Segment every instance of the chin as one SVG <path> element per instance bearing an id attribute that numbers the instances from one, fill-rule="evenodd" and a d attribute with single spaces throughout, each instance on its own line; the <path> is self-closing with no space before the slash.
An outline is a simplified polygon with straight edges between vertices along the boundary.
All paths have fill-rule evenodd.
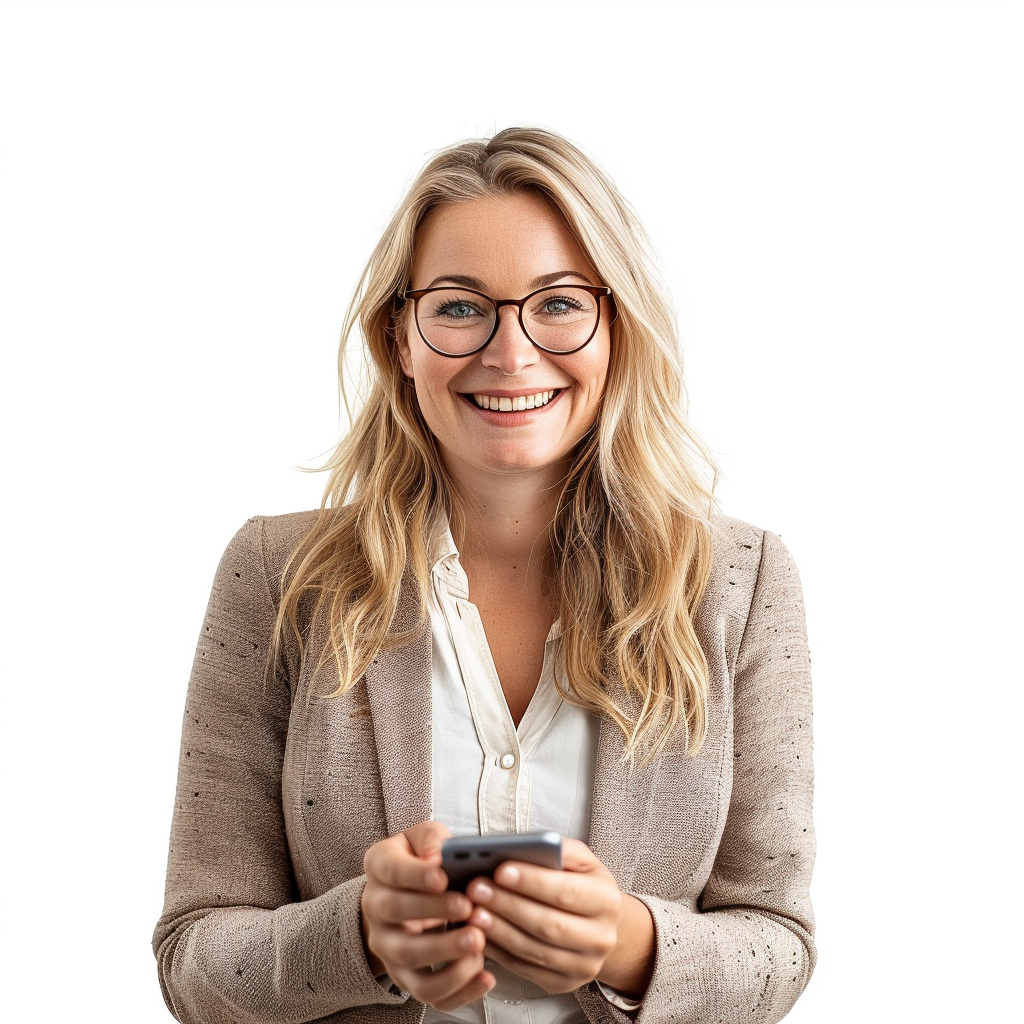
<path id="1" fill-rule="evenodd" d="M 486 450 L 464 451 L 448 450 L 446 461 L 466 466 L 478 471 L 503 474 L 512 473 L 519 473 L 552 469 L 566 461 L 556 453 L 538 452 L 535 447 L 527 447 L 520 444 L 487 446 Z"/>
<path id="2" fill-rule="evenodd" d="M 509 451 L 495 454 L 481 461 L 481 467 L 497 473 L 525 473 L 534 472 L 541 473 L 546 471 L 562 475 L 567 471 L 570 457 L 553 454 L 548 457 L 540 455 L 536 452 Z"/>

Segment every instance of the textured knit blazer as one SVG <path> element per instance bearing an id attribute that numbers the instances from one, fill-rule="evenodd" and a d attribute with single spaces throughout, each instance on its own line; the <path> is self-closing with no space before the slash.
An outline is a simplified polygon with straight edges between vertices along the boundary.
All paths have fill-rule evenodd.
<path id="1" fill-rule="evenodd" d="M 200 637 L 186 703 L 164 908 L 153 938 L 163 995 L 172 1013 L 185 1024 L 307 1022 L 419 1024 L 424 1004 L 384 990 L 369 972 L 360 931 L 363 854 L 371 844 L 431 817 L 431 638 L 428 622 L 409 641 L 379 654 L 358 685 L 342 697 L 326 699 L 323 679 L 311 680 L 311 666 L 324 642 L 323 625 L 308 624 L 307 658 L 290 645 L 277 678 L 264 673 L 285 560 L 313 521 L 313 513 L 250 520 L 232 540 L 220 563 Z M 681 736 L 672 737 L 652 764 L 630 768 L 622 763 L 623 737 L 609 720 L 601 719 L 589 844 L 621 886 L 649 906 L 656 926 L 656 960 L 637 1024 L 766 1024 L 782 1019 L 808 981 L 815 959 L 809 885 L 813 858 L 810 678 L 800 582 L 792 560 L 778 537 L 735 520 L 716 518 L 713 575 L 694 622 L 710 667 L 707 737 L 697 757 L 686 757 Z M 630 1017 L 609 1004 L 591 983 L 575 994 L 592 1022 L 626 1024 Z M 416 625 L 419 606 L 414 587 L 404 584 L 394 626 L 400 632 Z M 626 708 L 635 708 L 619 686 L 614 695 Z"/>

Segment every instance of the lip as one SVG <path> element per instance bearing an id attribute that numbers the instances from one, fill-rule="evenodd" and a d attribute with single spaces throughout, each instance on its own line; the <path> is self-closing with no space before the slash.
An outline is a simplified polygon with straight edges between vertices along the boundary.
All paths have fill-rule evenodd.
<path id="1" fill-rule="evenodd" d="M 526 397 L 546 391 L 562 391 L 566 389 L 566 385 L 544 385 L 535 387 L 515 389 L 503 389 L 481 388 L 468 389 L 459 393 L 461 397 L 472 399 L 473 393 L 501 398 L 506 397 L 511 398 Z"/>

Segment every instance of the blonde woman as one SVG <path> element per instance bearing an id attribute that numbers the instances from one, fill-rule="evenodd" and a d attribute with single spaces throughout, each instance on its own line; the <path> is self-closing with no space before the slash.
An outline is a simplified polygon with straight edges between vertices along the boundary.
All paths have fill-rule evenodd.
<path id="1" fill-rule="evenodd" d="M 772 1022 L 784 1017 L 813 971 L 810 686 L 799 577 L 776 536 L 713 513 L 703 449 L 684 419 L 682 377 L 672 314 L 654 282 L 642 230 L 610 181 L 578 148 L 549 131 L 517 128 L 441 151 L 416 179 L 366 266 L 343 336 L 362 331 L 370 357 L 371 385 L 350 434 L 337 446 L 320 512 L 250 520 L 228 546 L 215 581 L 188 694 L 164 911 L 153 938 L 166 1003 L 181 1022 L 587 1021 Z M 523 832 L 545 827 L 562 834 L 563 871 L 511 861 L 457 893 L 440 867 L 440 845 L 449 834 Z"/>

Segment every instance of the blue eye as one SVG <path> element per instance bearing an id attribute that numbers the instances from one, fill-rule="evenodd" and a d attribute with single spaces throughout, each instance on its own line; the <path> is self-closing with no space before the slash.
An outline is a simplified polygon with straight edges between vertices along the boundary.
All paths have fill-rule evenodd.
<path id="1" fill-rule="evenodd" d="M 583 309 L 583 303 L 572 296 L 566 295 L 550 295 L 543 299 L 537 311 L 534 316 L 558 317 L 576 313 Z"/>
<path id="2" fill-rule="evenodd" d="M 469 303 L 464 301 L 447 301 L 439 304 L 435 310 L 434 315 L 455 320 L 465 320 L 479 315 L 479 310 Z"/>

